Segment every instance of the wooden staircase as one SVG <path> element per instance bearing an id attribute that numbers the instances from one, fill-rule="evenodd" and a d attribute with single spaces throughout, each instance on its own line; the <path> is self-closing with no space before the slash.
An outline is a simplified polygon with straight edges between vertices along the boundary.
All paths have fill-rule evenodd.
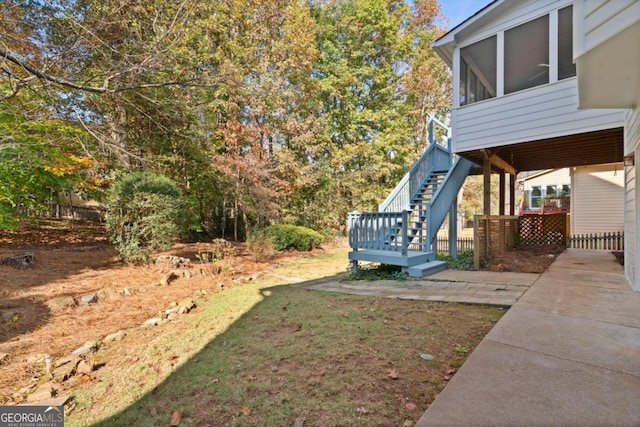
<path id="1" fill-rule="evenodd" d="M 455 221 L 457 212 L 456 197 L 465 179 L 474 164 L 462 158 L 454 159 L 450 149 L 450 129 L 435 118 L 429 118 L 429 144 L 427 149 L 385 201 L 379 207 L 378 212 L 351 212 L 348 219 L 350 245 L 352 249 L 348 255 L 356 272 L 359 260 L 400 266 L 413 277 L 421 277 L 445 269 L 445 262 L 436 261 L 435 245 L 437 232 L 448 213 L 451 221 Z M 446 146 L 438 142 L 434 134 L 434 126 L 440 126 L 447 134 Z"/>

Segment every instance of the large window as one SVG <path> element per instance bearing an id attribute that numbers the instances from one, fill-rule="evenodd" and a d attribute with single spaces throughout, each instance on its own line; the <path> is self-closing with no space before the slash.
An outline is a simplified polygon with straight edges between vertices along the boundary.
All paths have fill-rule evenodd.
<path id="1" fill-rule="evenodd" d="M 460 105 L 465 105 L 486 99 L 492 98 L 496 96 L 497 37 L 494 36 L 460 49 L 461 60 L 460 65 Z"/>
<path id="2" fill-rule="evenodd" d="M 540 186 L 533 186 L 531 192 L 530 208 L 539 208 L 541 207 L 542 195 L 542 190 Z"/>
<path id="3" fill-rule="evenodd" d="M 506 94 L 549 83 L 549 17 L 547 15 L 504 32 L 504 90 Z"/>
<path id="4" fill-rule="evenodd" d="M 573 8 L 571 6 L 558 10 L 558 79 L 560 80 L 575 76 L 576 76 L 576 67 L 573 61 Z"/>

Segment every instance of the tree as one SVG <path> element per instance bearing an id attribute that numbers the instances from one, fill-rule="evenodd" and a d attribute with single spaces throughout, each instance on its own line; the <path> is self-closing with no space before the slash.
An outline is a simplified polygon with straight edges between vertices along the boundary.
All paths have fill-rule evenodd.
<path id="1" fill-rule="evenodd" d="M 177 185 L 166 177 L 148 172 L 133 172 L 119 178 L 109 191 L 109 200 L 107 206 L 107 228 L 111 235 L 111 240 L 114 244 L 122 260 L 126 262 L 140 262 L 145 263 L 149 261 L 152 253 L 157 250 L 167 249 L 179 233 L 178 221 L 182 207 L 182 195 Z"/>
<path id="2" fill-rule="evenodd" d="M 338 228 L 349 209 L 374 209 L 424 149 L 424 123 L 427 112 L 446 111 L 441 101 L 447 92 L 445 69 L 427 45 L 439 33 L 433 22 L 438 10 L 435 0 L 415 0 L 410 6 L 402 0 L 221 0 L 217 2 L 93 0 L 57 0 L 53 2 L 7 0 L 0 5 L 0 97 L 27 120 L 57 120 L 83 131 L 82 149 L 111 170 L 150 169 L 174 179 L 184 192 L 190 217 L 185 226 L 193 233 L 225 234 L 224 220 L 231 217 L 234 237 L 242 238 L 252 226 L 284 221 L 319 228 Z"/>

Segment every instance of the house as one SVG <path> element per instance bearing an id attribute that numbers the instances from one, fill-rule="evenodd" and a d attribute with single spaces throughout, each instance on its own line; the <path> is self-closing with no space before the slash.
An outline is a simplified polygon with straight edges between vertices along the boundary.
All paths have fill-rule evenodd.
<path id="1" fill-rule="evenodd" d="M 517 202 L 516 214 L 521 214 L 525 212 L 542 213 L 544 209 L 545 205 L 553 204 L 555 206 L 567 206 L 571 192 L 571 175 L 569 167 L 559 169 L 551 169 L 539 171 L 527 171 L 518 175 L 517 180 L 516 198 Z"/>
<path id="2" fill-rule="evenodd" d="M 636 274 L 636 266 L 640 265 L 639 216 L 635 162 L 640 141 L 640 0 L 495 0 L 434 42 L 432 46 L 452 70 L 453 82 L 452 133 L 451 141 L 452 151 L 482 167 L 486 182 L 492 173 L 499 173 L 502 182 L 509 178 L 513 185 L 518 172 L 548 169 L 572 168 L 624 162 L 624 189 L 625 275 L 636 291 L 640 291 L 640 274 Z M 485 190 L 485 213 L 490 205 L 489 192 Z M 515 200 L 515 192 L 511 189 L 508 199 Z M 508 197 L 501 194 L 501 201 Z"/>
<path id="3" fill-rule="evenodd" d="M 517 205 L 516 214 L 529 213 L 543 213 L 543 207 L 552 207 L 552 212 L 564 207 L 569 216 L 569 234 L 580 235 L 623 232 L 624 228 L 624 168 L 623 163 L 584 166 L 520 173 L 518 177 L 518 186 L 516 192 Z"/>
<path id="4" fill-rule="evenodd" d="M 608 233 L 615 233 L 624 231 L 624 193 L 624 184 L 625 176 L 623 163 L 616 164 L 574 167 L 570 171 L 571 176 L 570 221 L 570 234 L 578 235 Z"/>

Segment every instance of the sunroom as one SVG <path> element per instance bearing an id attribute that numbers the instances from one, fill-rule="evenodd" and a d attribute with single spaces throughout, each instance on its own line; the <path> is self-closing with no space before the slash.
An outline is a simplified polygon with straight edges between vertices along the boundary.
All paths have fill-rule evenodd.
<path id="1" fill-rule="evenodd" d="M 496 172 L 515 174 L 520 171 L 535 170 L 618 162 L 623 158 L 623 134 L 624 110 L 608 109 L 578 110 L 576 68 L 573 62 L 573 7 L 571 1 L 540 0 L 535 2 L 496 0 L 433 43 L 433 47 L 451 68 L 453 73 L 452 143 L 453 151 L 477 164 Z"/>

